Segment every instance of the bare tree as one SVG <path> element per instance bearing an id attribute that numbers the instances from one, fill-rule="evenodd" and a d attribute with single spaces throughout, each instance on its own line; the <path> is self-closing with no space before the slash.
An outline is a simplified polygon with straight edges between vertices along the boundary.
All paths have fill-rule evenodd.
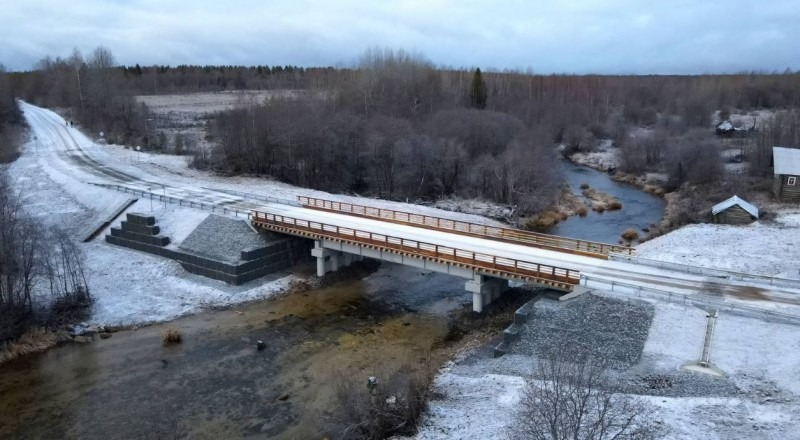
<path id="1" fill-rule="evenodd" d="M 659 438 L 663 433 L 660 427 L 652 422 L 647 405 L 639 399 L 621 394 L 619 384 L 609 374 L 608 364 L 600 358 L 584 355 L 570 356 L 556 351 L 540 359 L 533 375 L 527 382 L 521 404 L 519 433 L 522 438 L 538 440 L 646 440 Z"/>
<path id="2" fill-rule="evenodd" d="M 47 231 L 36 219 L 25 214 L 21 198 L 11 185 L 5 174 L 0 171 L 0 342 L 17 337 L 31 324 L 73 317 L 75 312 L 83 312 L 91 302 L 84 266 L 84 257 L 75 243 L 62 231 L 54 227 Z M 44 295 L 48 288 L 51 294 L 51 301 L 47 301 Z M 39 313 L 51 309 L 53 314 Z M 63 316 L 67 310 L 71 314 Z"/>

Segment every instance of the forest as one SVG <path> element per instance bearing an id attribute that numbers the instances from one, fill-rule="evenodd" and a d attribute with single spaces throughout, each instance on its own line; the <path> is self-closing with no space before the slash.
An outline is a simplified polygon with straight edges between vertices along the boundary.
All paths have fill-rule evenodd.
<path id="1" fill-rule="evenodd" d="M 686 182 L 696 185 L 718 184 L 724 180 L 718 153 L 726 146 L 714 137 L 714 116 L 765 109 L 774 112 L 770 121 L 746 139 L 734 141 L 752 165 L 748 177 L 763 178 L 767 173 L 771 145 L 800 147 L 800 72 L 681 76 L 542 75 L 528 72 L 441 68 L 420 54 L 388 49 L 369 49 L 350 68 L 275 66 L 117 66 L 109 49 L 99 48 L 86 57 L 76 50 L 68 58 L 43 58 L 32 71 L 8 74 L 15 95 L 44 106 L 68 109 L 87 130 L 107 132 L 110 142 L 150 145 L 148 137 L 157 135 L 146 130 L 147 108 L 133 99 L 137 95 L 265 89 L 309 91 L 289 98 L 274 98 L 215 114 L 207 123 L 207 132 L 215 148 L 212 156 L 195 159 L 195 165 L 227 173 L 261 175 L 304 187 L 400 200 L 428 201 L 446 197 L 479 198 L 511 206 L 521 215 L 536 213 L 553 205 L 561 192 L 556 163 L 560 154 L 594 150 L 602 140 L 612 140 L 622 159 L 619 171 L 635 174 L 654 172 L 668 174 L 667 191 L 677 190 Z"/>

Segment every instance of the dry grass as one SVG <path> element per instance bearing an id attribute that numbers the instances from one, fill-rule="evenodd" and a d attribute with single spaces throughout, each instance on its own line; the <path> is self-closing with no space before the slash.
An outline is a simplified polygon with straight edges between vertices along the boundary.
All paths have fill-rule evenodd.
<path id="1" fill-rule="evenodd" d="M 182 341 L 182 337 L 180 332 L 174 329 L 169 329 L 163 333 L 163 345 L 180 344 Z"/>
<path id="2" fill-rule="evenodd" d="M 592 210 L 599 212 L 618 210 L 622 209 L 622 204 L 618 199 L 604 192 L 596 190 L 590 187 L 582 188 L 582 194 L 592 201 Z"/>
<path id="3" fill-rule="evenodd" d="M 566 218 L 566 215 L 562 212 L 554 210 L 550 210 L 530 218 L 525 221 L 523 225 L 525 229 L 537 231 L 544 231 Z"/>
<path id="4" fill-rule="evenodd" d="M 584 205 L 577 210 L 577 214 L 581 217 L 585 217 L 588 213 L 588 211 L 586 207 Z"/>
<path id="5" fill-rule="evenodd" d="M 645 192 L 659 196 L 663 196 L 665 194 L 665 190 L 659 186 L 653 185 L 647 184 L 649 185 L 645 185 L 643 189 Z"/>
<path id="6" fill-rule="evenodd" d="M 623 231 L 621 235 L 622 239 L 630 243 L 634 241 L 639 239 L 639 235 L 637 231 L 636 230 L 632 228 L 628 228 Z"/>
<path id="7" fill-rule="evenodd" d="M 57 345 L 59 341 L 59 334 L 42 328 L 33 328 L 25 333 L 15 341 L 0 345 L 0 364 L 20 357 L 26 355 L 47 350 Z"/>

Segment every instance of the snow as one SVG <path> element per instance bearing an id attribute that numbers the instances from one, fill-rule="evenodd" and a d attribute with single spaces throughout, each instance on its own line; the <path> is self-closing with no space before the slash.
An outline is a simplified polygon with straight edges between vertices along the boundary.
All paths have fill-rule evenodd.
<path id="1" fill-rule="evenodd" d="M 717 128 L 718 130 L 729 131 L 733 129 L 733 124 L 729 121 L 725 121 L 721 123 L 717 126 Z"/>
<path id="2" fill-rule="evenodd" d="M 576 163 L 603 171 L 619 168 L 621 163 L 619 155 L 619 149 L 613 148 L 613 140 L 605 139 L 600 141 L 595 151 L 585 152 L 578 152 L 571 155 L 570 160 Z"/>
<path id="3" fill-rule="evenodd" d="M 124 213 L 91 242 L 79 244 L 87 257 L 86 265 L 90 289 L 95 298 L 90 322 L 96 324 L 122 324 L 131 325 L 169 320 L 210 307 L 227 306 L 242 302 L 267 298 L 285 290 L 295 277 L 285 275 L 259 280 L 240 286 L 232 286 L 187 273 L 175 262 L 154 256 L 109 245 L 102 238 L 111 226 L 117 226 L 124 218 Z M 64 152 L 63 138 L 53 135 L 53 130 L 42 119 L 43 114 L 61 125 L 64 121 L 51 112 L 39 111 L 26 105 L 25 113 L 34 132 L 39 139 L 39 146 L 32 142 L 24 145 L 21 157 L 7 168 L 10 176 L 21 191 L 28 211 L 38 216 L 47 224 L 57 224 L 71 234 L 76 234 L 88 224 L 95 221 L 111 206 L 121 203 L 131 195 L 86 184 L 99 178 L 74 164 Z M 163 235 L 169 236 L 173 242 L 170 246 L 177 246 L 209 213 L 205 211 L 161 203 L 156 200 L 141 199 L 125 211 L 154 213 Z M 101 149 L 77 131 L 69 129 L 76 142 L 86 148 L 96 150 Z M 127 158 L 114 162 L 126 172 L 137 173 L 136 169 L 126 164 Z"/>
<path id="4" fill-rule="evenodd" d="M 723 269 L 740 272 L 772 276 L 785 272 L 797 272 L 800 267 L 800 255 L 797 251 L 800 247 L 800 212 L 793 210 L 780 211 L 775 222 L 759 221 L 743 226 L 705 224 L 689 225 L 639 245 L 636 249 L 638 256 L 662 261 Z"/>
<path id="5" fill-rule="evenodd" d="M 480 377 L 465 377 L 445 371 L 436 378 L 434 386 L 445 395 L 444 399 L 431 401 L 425 418 L 417 438 L 421 440 L 450 439 L 510 438 L 513 418 L 508 415 L 515 413 L 524 384 L 524 379 L 517 376 L 490 374 Z"/>
<path id="6" fill-rule="evenodd" d="M 773 147 L 773 153 L 774 173 L 777 175 L 800 175 L 800 149 L 785 148 L 775 146 L 777 147 Z"/>
<path id="7" fill-rule="evenodd" d="M 116 145 L 100 145 L 76 129 L 66 127 L 63 118 L 50 111 L 21 103 L 37 141 L 24 145 L 21 157 L 8 167 L 10 176 L 23 191 L 27 209 L 50 224 L 57 224 L 74 235 L 101 217 L 108 207 L 122 203 L 133 195 L 89 184 L 93 182 L 119 184 L 157 195 L 165 193 L 171 197 L 199 200 L 211 205 L 222 203 L 244 205 L 242 198 L 214 190 L 247 192 L 277 198 L 294 199 L 299 195 L 338 200 L 455 219 L 475 223 L 498 224 L 483 217 L 464 213 L 451 213 L 432 208 L 402 203 L 336 195 L 299 188 L 262 178 L 250 177 L 225 177 L 187 168 L 188 157 L 142 153 Z M 86 254 L 90 288 L 96 298 L 91 321 L 97 324 L 136 324 L 168 320 L 212 306 L 224 306 L 268 297 L 284 290 L 294 278 L 263 279 L 237 287 L 186 273 L 177 263 L 150 255 L 108 245 L 102 240 L 109 228 L 118 226 L 126 212 L 153 213 L 162 232 L 171 239 L 170 247 L 176 247 L 209 215 L 208 211 L 167 204 L 145 196 L 129 208 L 92 242 L 79 245 Z M 127 174 L 129 180 L 117 180 L 83 163 L 86 157 L 97 161 L 108 169 Z M 342 221 L 352 222 L 352 216 Z"/>
<path id="8" fill-rule="evenodd" d="M 716 395 L 688 397 L 639 396 L 652 408 L 653 418 L 669 429 L 666 439 L 711 439 L 796 438 L 800 425 L 800 327 L 778 324 L 720 313 L 711 349 L 711 362 L 727 376 L 715 380 L 730 381 L 737 387 L 732 395 Z M 418 439 L 472 438 L 509 438 L 517 416 L 514 405 L 521 397 L 525 380 L 533 361 L 527 356 L 509 355 L 495 360 L 482 351 L 470 353 L 443 369 L 435 381 L 435 391 L 443 393 L 444 398 L 432 401 L 422 421 Z M 633 367 L 643 372 L 678 370 L 688 362 L 695 362 L 700 358 L 705 332 L 706 312 L 693 307 L 651 301 L 656 310 L 640 363 Z"/>
<path id="9" fill-rule="evenodd" d="M 712 214 L 716 215 L 717 214 L 733 206 L 737 205 L 749 213 L 752 217 L 759 218 L 759 213 L 758 208 L 735 195 L 730 198 L 712 207 Z"/>

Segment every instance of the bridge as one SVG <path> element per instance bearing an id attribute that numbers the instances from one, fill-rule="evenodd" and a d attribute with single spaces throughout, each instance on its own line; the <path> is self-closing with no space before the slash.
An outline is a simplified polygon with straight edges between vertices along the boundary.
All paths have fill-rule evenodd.
<path id="1" fill-rule="evenodd" d="M 459 276 L 466 280 L 466 288 L 473 293 L 473 309 L 482 310 L 511 280 L 570 291 L 580 282 L 584 286 L 640 296 L 645 292 L 657 292 L 660 296 L 714 304 L 714 308 L 729 307 L 777 316 L 783 314 L 800 321 L 790 310 L 800 304 L 800 281 L 650 260 L 636 257 L 630 248 L 470 223 L 371 206 L 306 197 L 289 200 L 228 189 L 199 187 L 193 179 L 169 173 L 152 174 L 134 166 L 135 158 L 122 162 L 74 129 L 65 127 L 64 120 L 53 112 L 20 102 L 28 122 L 38 138 L 36 149 L 40 163 L 76 180 L 154 200 L 236 216 L 248 215 L 254 227 L 310 238 L 316 242 L 317 272 L 323 274 L 363 257 L 377 258 Z"/>
<path id="2" fill-rule="evenodd" d="M 256 228 L 313 239 L 316 243 L 311 255 L 317 258 L 317 274 L 321 276 L 365 257 L 407 265 L 466 279 L 465 289 L 473 294 L 473 311 L 480 312 L 508 287 L 508 281 L 516 281 L 570 292 L 580 283 L 580 271 L 573 266 L 567 267 L 552 262 L 552 254 L 562 253 L 579 266 L 583 258 L 608 259 L 610 253 L 632 255 L 632 248 L 554 236 L 375 207 L 300 196 L 296 207 L 284 207 L 268 210 L 253 210 L 250 216 L 251 224 Z"/>

